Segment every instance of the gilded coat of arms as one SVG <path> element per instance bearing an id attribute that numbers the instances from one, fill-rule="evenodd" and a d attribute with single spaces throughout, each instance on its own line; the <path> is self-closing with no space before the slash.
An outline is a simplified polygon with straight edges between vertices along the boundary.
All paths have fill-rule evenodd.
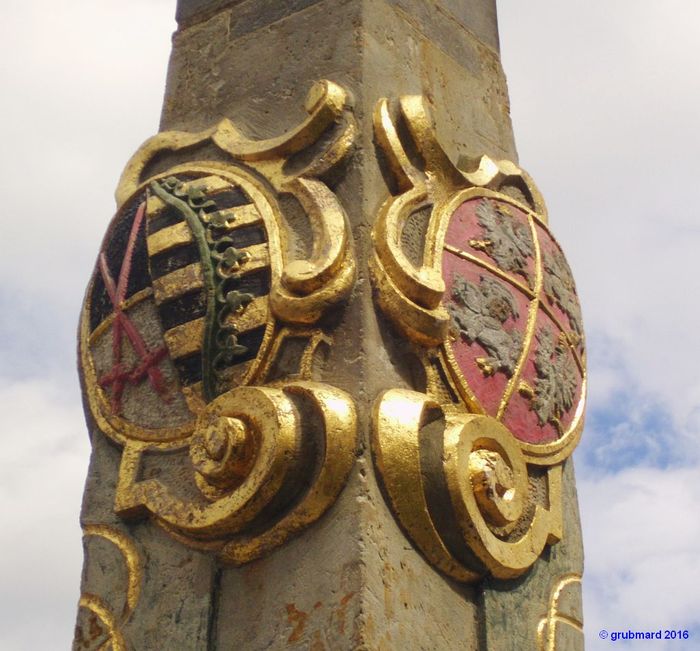
<path id="1" fill-rule="evenodd" d="M 444 234 L 442 270 L 446 288 L 446 305 L 451 317 L 451 333 L 444 345 L 447 357 L 455 367 L 455 381 L 477 400 L 486 413 L 499 419 L 517 439 L 533 445 L 551 443 L 566 435 L 576 416 L 576 406 L 581 402 L 583 379 L 581 316 L 570 270 L 558 245 L 537 215 L 517 206 L 506 197 L 484 196 L 464 201 L 451 216 Z"/>
<path id="2" fill-rule="evenodd" d="M 398 190 L 381 208 L 373 234 L 374 252 L 371 268 L 378 306 L 411 343 L 413 354 L 423 368 L 424 381 L 412 389 L 391 389 L 376 399 L 373 438 L 375 460 L 395 515 L 414 542 L 436 567 L 458 580 L 469 581 L 487 574 L 509 579 L 529 569 L 546 545 L 561 538 L 561 464 L 575 447 L 581 433 L 586 382 L 585 347 L 580 308 L 571 272 L 559 245 L 550 232 L 543 199 L 528 175 L 512 163 L 483 158 L 461 170 L 451 162 L 437 140 L 428 108 L 422 96 L 401 97 L 394 108 L 387 99 L 379 102 L 375 112 L 375 133 L 391 169 Z M 415 493 L 404 490 L 409 483 L 420 487 Z"/>
<path id="3" fill-rule="evenodd" d="M 97 428 L 122 448 L 114 510 L 124 518 L 147 515 L 187 544 L 218 552 L 223 560 L 240 564 L 257 558 L 319 518 L 336 499 L 353 465 L 356 430 L 355 406 L 348 394 L 324 382 L 319 374 L 325 349 L 332 344 L 332 329 L 318 324 L 324 314 L 347 299 L 355 280 L 355 260 L 343 209 L 321 176 L 342 161 L 352 146 L 356 129 L 345 89 L 326 80 L 314 86 L 306 102 L 307 118 L 293 130 L 273 140 L 250 141 L 227 119 L 201 133 L 162 132 L 146 142 L 127 165 L 117 190 L 118 210 L 107 231 L 85 300 L 80 333 L 81 368 L 89 409 Z M 286 218 L 282 197 L 291 198 L 305 215 L 306 231 L 297 233 Z"/>

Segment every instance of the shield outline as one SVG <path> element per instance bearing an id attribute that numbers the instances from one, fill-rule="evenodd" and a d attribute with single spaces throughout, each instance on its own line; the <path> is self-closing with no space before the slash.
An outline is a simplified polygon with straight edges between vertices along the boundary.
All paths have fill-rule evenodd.
<path id="1" fill-rule="evenodd" d="M 92 294 L 96 268 L 87 289 L 80 320 L 79 353 L 90 410 L 98 425 L 111 439 L 123 444 L 129 441 L 140 442 L 147 446 L 162 449 L 176 449 L 187 445 L 194 429 L 198 413 L 193 413 L 189 422 L 178 427 L 150 428 L 136 424 L 112 412 L 105 391 L 98 385 L 95 367 L 89 348 L 94 335 L 111 321 L 111 316 L 104 320 L 92 334 L 89 330 L 89 298 Z M 177 165 L 163 173 L 150 177 L 139 185 L 118 207 L 106 231 L 101 247 L 107 242 L 125 209 L 142 194 L 151 182 L 184 173 L 201 173 L 220 176 L 233 185 L 240 185 L 249 195 L 262 218 L 267 237 L 270 260 L 271 289 L 278 284 L 282 273 L 282 247 L 286 246 L 276 215 L 280 213 L 276 199 L 257 177 L 240 167 L 205 161 Z M 275 332 L 275 320 L 270 307 L 268 294 L 268 312 L 264 335 L 259 350 L 238 386 L 246 386 L 255 381 L 259 370 L 263 368 L 272 348 L 272 342 Z M 150 287 L 131 296 L 127 302 L 127 310 L 153 295 Z"/>
<path id="2" fill-rule="evenodd" d="M 483 198 L 492 199 L 509 204 L 521 211 L 530 219 L 547 232 L 552 241 L 561 249 L 560 245 L 549 229 L 546 220 L 528 206 L 503 193 L 481 187 L 471 187 L 456 192 L 442 202 L 434 206 L 426 238 L 425 256 L 424 265 L 441 274 L 446 232 L 453 214 L 461 204 L 469 200 Z M 516 439 L 529 462 L 539 465 L 550 465 L 561 461 L 568 457 L 579 442 L 583 428 L 587 381 L 586 356 L 585 349 L 580 358 L 580 369 L 582 377 L 579 401 L 574 408 L 574 415 L 568 430 L 555 441 L 542 444 L 529 443 Z M 480 403 L 457 364 L 448 333 L 438 347 L 438 356 L 454 388 L 470 410 L 476 413 L 484 413 Z M 508 382 L 506 392 L 510 392 L 510 397 L 517 389 L 516 384 L 520 376 L 519 371 Z M 441 300 L 441 307 L 446 308 L 447 288 Z M 536 300 L 542 301 L 541 290 Z M 522 360 L 528 359 L 529 351 Z M 542 308 L 538 304 L 537 313 Z M 518 371 L 522 370 L 520 361 Z M 538 259 L 540 268 L 543 263 Z"/>

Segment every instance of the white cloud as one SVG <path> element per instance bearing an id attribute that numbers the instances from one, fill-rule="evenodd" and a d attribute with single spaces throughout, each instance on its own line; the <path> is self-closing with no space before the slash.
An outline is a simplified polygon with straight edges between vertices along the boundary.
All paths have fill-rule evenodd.
<path id="1" fill-rule="evenodd" d="M 24 290 L 52 296 L 61 306 L 76 309 L 106 225 L 114 209 L 113 192 L 124 165 L 141 142 L 157 131 L 170 43 L 167 35 L 174 27 L 174 3 L 169 1 L 87 2 L 79 0 L 57 3 L 47 1 L 23 2 L 12 0 L 0 27 L 0 82 L 4 99 L 0 134 L 6 154 L 0 161 L 0 175 L 12 192 L 3 196 L 3 254 L 0 258 L 0 278 L 14 277 Z M 34 264 L 26 264 L 30 255 Z"/>
<path id="2" fill-rule="evenodd" d="M 600 481 L 579 479 L 578 488 L 580 500 L 588 506 L 583 513 L 583 525 L 586 571 L 584 577 L 584 614 L 588 649 L 609 649 L 611 642 L 598 639 L 598 631 L 605 629 L 610 631 L 674 629 L 694 629 L 695 635 L 700 635 L 700 614 L 697 607 L 700 581 L 700 563 L 696 545 L 700 535 L 700 520 L 697 516 L 697 506 L 700 501 L 700 470 L 696 468 L 675 470 L 632 469 Z M 653 649 L 683 649 L 698 648 L 699 639 L 684 643 L 654 643 Z M 636 649 L 635 643 L 619 642 L 626 649 Z"/>
<path id="3" fill-rule="evenodd" d="M 500 2 L 500 16 L 504 63 L 509 80 L 514 126 L 522 163 L 538 181 L 549 204 L 552 226 L 572 263 L 582 299 L 587 330 L 603 332 L 615 343 L 617 355 L 641 388 L 669 406 L 679 427 L 685 426 L 697 403 L 696 333 L 700 328 L 700 305 L 696 299 L 696 253 L 700 248 L 700 205 L 693 201 L 695 154 L 700 143 L 700 131 L 693 126 L 700 111 L 700 85 L 694 65 L 698 58 L 700 5 L 686 2 L 619 1 L 611 3 L 555 3 L 539 1 L 524 3 Z"/>
<path id="4" fill-rule="evenodd" d="M 0 649 L 28 651 L 39 648 L 52 649 L 67 648 L 72 637 L 78 599 L 82 550 L 78 514 L 85 477 L 89 445 L 77 392 L 60 387 L 57 383 L 45 380 L 31 380 L 19 382 L 0 382 L 0 411 L 3 415 L 3 469 L 0 475 L 0 508 L 5 524 L 0 530 L 0 577 Z"/>
<path id="5" fill-rule="evenodd" d="M 588 337 L 590 356 L 588 360 L 591 383 L 584 436 L 576 452 L 577 467 L 587 476 L 597 477 L 629 467 L 638 466 L 664 468 L 674 466 L 690 466 L 700 462 L 700 447 L 698 443 L 698 423 L 689 417 L 683 422 L 664 399 L 638 379 L 625 361 L 625 351 L 616 346 L 615 341 L 600 332 L 592 332 Z"/>
<path id="6" fill-rule="evenodd" d="M 696 263 L 700 242 L 700 205 L 694 200 L 700 131 L 695 127 L 700 110 L 700 84 L 695 65 L 700 57 L 700 5 L 686 1 L 618 0 L 611 2 L 500 2 L 499 9 L 504 66 L 508 76 L 515 133 L 521 162 L 539 184 L 550 209 L 550 221 L 571 262 L 581 295 L 588 340 L 590 387 L 587 425 L 577 458 L 586 561 L 584 588 L 587 649 L 615 648 L 598 638 L 598 631 L 694 626 L 697 638 L 688 642 L 651 643 L 617 642 L 621 649 L 700 649 L 700 635 L 697 606 L 700 601 L 700 555 L 697 550 L 700 431 L 700 389 L 697 335 L 700 325 Z"/>

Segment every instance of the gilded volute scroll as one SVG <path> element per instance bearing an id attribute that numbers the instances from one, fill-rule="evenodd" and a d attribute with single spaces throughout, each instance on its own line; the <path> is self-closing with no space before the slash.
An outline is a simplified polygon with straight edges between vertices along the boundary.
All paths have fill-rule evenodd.
<path id="1" fill-rule="evenodd" d="M 355 259 L 343 209 L 325 181 L 351 149 L 357 131 L 345 89 L 325 80 L 313 86 L 306 103 L 308 118 L 292 131 L 271 140 L 249 141 L 227 118 L 201 133 L 163 132 L 146 141 L 125 168 L 116 193 L 118 210 L 106 234 L 87 294 L 80 327 L 80 359 L 89 408 L 97 428 L 123 449 L 114 508 L 122 518 L 150 517 L 185 544 L 214 551 L 224 560 L 240 565 L 261 556 L 319 518 L 337 498 L 351 469 L 356 445 L 356 410 L 348 394 L 319 380 L 325 350 L 332 345 L 332 327 L 318 322 L 331 309 L 340 309 L 352 289 L 355 277 Z"/>
<path id="2" fill-rule="evenodd" d="M 376 140 L 392 174 L 395 192 L 382 206 L 373 231 L 372 277 L 377 305 L 407 340 L 420 369 L 418 387 L 387 390 L 375 402 L 372 438 L 374 458 L 393 512 L 409 537 L 435 567 L 459 581 L 473 581 L 488 574 L 503 579 L 516 577 L 532 566 L 547 545 L 556 543 L 562 536 L 561 489 L 562 465 L 578 442 L 582 428 L 586 387 L 585 348 L 579 303 L 570 269 L 556 240 L 550 234 L 544 201 L 529 176 L 513 163 L 482 157 L 472 163 L 453 165 L 436 138 L 432 119 L 423 96 L 406 96 L 393 105 L 387 100 L 379 101 L 374 116 Z"/>

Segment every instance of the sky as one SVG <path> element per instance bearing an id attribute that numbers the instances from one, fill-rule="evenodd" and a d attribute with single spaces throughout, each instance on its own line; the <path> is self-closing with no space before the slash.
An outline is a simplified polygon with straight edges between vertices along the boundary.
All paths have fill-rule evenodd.
<path id="1" fill-rule="evenodd" d="M 585 549 L 584 610 L 587 649 L 700 649 L 700 376 L 698 372 L 700 315 L 698 275 L 695 268 L 700 250 L 700 210 L 694 200 L 700 132 L 696 124 L 700 110 L 700 4 L 689 0 L 528 1 L 498 0 L 502 58 L 509 85 L 512 117 L 521 165 L 535 178 L 548 204 L 551 226 L 568 255 L 581 297 L 588 345 L 589 397 L 586 426 L 575 458 Z M 612 642 L 599 639 L 599 631 L 689 629 L 694 637 L 684 642 Z"/>
<path id="2" fill-rule="evenodd" d="M 700 4 L 695 0 L 498 0 L 502 55 L 509 84 L 512 116 L 521 165 L 532 174 L 547 200 L 551 225 L 573 268 L 582 302 L 588 343 L 589 399 L 586 429 L 575 457 L 585 547 L 584 609 L 587 649 L 700 649 L 700 383 L 697 336 L 700 329 L 699 281 L 694 267 L 700 251 L 700 210 L 695 200 L 700 107 Z M 0 531 L 0 650 L 69 648 L 72 636 L 82 559 L 78 514 L 89 452 L 75 369 L 75 335 L 82 296 L 105 226 L 114 210 L 113 191 L 125 162 L 142 141 L 157 131 L 173 23 L 173 0 L 63 0 L 3 0 L 4 18 L 0 25 L 1 142 L 0 173 L 5 204 L 0 245 L 0 428 L 3 444 L 0 472 L 0 512 L 6 520 Z M 598 631 L 688 629 L 693 637 L 683 642 L 614 643 L 599 638 Z"/>

